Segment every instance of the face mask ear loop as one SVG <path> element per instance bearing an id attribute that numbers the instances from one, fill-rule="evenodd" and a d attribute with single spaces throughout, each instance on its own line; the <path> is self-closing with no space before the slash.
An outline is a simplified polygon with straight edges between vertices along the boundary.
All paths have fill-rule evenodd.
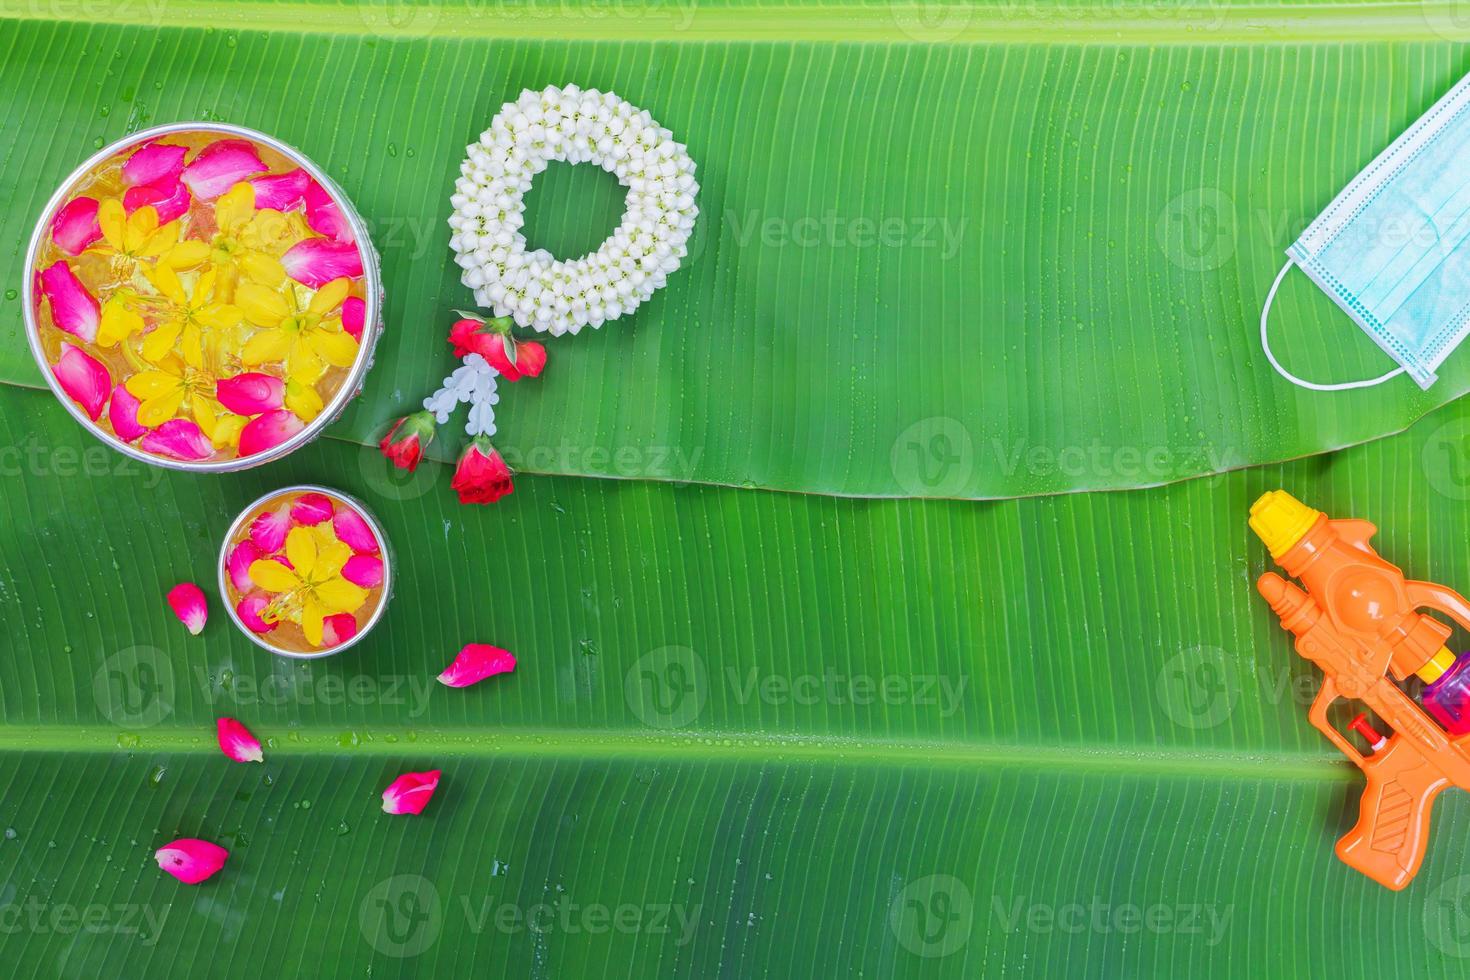
<path id="1" fill-rule="evenodd" d="M 1270 348 L 1268 338 L 1268 318 L 1270 309 L 1278 289 L 1287 273 L 1294 266 L 1294 260 L 1289 257 L 1278 273 L 1268 292 L 1262 311 L 1260 321 L 1261 345 L 1266 357 L 1276 372 L 1292 383 L 1304 388 L 1319 391 L 1338 391 L 1376 386 L 1404 372 L 1405 368 L 1399 367 L 1376 378 L 1332 384 L 1320 384 L 1304 380 L 1287 371 L 1279 362 Z"/>

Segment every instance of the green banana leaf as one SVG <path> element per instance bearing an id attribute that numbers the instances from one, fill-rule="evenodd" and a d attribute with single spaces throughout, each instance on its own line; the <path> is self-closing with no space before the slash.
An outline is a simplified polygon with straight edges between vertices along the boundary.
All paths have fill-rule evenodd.
<path id="1" fill-rule="evenodd" d="M 0 632 L 16 641 L 0 665 L 0 905 L 0 954 L 19 976 L 251 975 L 266 961 L 290 975 L 808 975 L 951 976 L 1088 971 L 1125 975 L 1446 973 L 1460 966 L 1468 809 L 1462 793 L 1440 798 L 1427 863 L 1408 892 L 1391 894 L 1335 860 L 1331 843 L 1354 822 L 1360 781 L 1304 719 L 1313 678 L 1251 588 L 1266 559 L 1242 519 L 1257 493 L 1281 485 L 1331 512 L 1379 519 L 1383 554 L 1423 577 L 1469 581 L 1465 402 L 1436 413 L 1406 434 L 1342 453 L 1142 491 L 993 502 L 863 500 L 531 476 L 494 509 L 464 509 L 430 480 L 395 481 L 372 451 L 327 440 L 232 480 L 164 474 L 101 452 L 43 392 L 0 391 L 0 441 L 12 479 L 0 503 Z M 368 641 L 341 656 L 306 665 L 271 658 L 234 631 L 217 609 L 201 638 L 187 636 L 160 598 L 174 580 L 208 577 L 226 519 L 261 490 L 309 478 L 357 493 L 386 524 L 400 574 L 390 613 Z M 191 890 L 156 871 L 151 850 L 179 835 L 215 838 L 233 851 L 224 874 Z M 500 642 L 522 654 L 516 673 L 458 692 L 428 680 L 465 641 Z M 446 775 L 422 818 L 384 816 L 376 795 L 398 772 L 434 768 Z M 212 720 L 242 717 L 267 741 L 265 766 L 231 765 L 213 747 Z M 91 933 L 64 917 L 97 905 Z"/>
<path id="2" fill-rule="evenodd" d="M 1276 376 L 1261 355 L 1254 320 L 1286 246 L 1348 180 L 1470 66 L 1418 3 L 1371 15 L 1382 35 L 1429 42 L 1342 46 L 1341 8 L 1308 9 L 1280 27 L 1253 10 L 1212 3 L 1172 18 L 1111 7 L 855 5 L 851 8 L 577 2 L 496 8 L 387 2 L 230 5 L 192 0 L 99 5 L 3 0 L 0 27 L 0 98 L 6 121 L 2 278 L 19 285 L 24 241 L 53 187 L 94 148 L 148 124 L 198 117 L 258 127 L 298 146 L 340 180 L 372 227 L 385 264 L 388 334 L 363 397 L 333 433 L 367 443 L 434 388 L 452 364 L 444 338 L 453 308 L 471 304 L 448 252 L 447 197 L 466 146 L 521 89 L 571 81 L 618 91 L 678 134 L 700 166 L 701 216 L 688 263 L 637 317 L 555 342 L 544 381 L 505 393 L 500 445 L 523 471 L 655 479 L 865 496 L 995 497 L 1146 485 L 1335 448 L 1393 432 L 1470 387 L 1470 361 L 1454 356 L 1430 393 L 1401 378 L 1378 390 L 1326 396 L 1298 390 Z M 1333 304 L 1297 275 L 1278 302 L 1276 348 L 1297 373 L 1325 380 L 1381 374 L 1384 357 Z M 616 224 L 622 197 L 606 173 L 561 166 L 540 180 L 529 201 L 531 240 L 569 255 L 593 246 Z M 13 296 L 0 323 L 0 379 L 37 385 Z M 1198 44 L 1257 31 L 1273 44 Z M 1109 43 L 1038 43 L 1080 35 Z"/>

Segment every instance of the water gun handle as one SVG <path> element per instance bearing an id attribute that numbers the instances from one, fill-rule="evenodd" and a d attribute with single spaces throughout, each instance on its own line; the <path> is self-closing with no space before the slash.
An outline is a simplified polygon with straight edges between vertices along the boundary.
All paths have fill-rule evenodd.
<path id="1" fill-rule="evenodd" d="M 1451 617 L 1464 629 L 1470 630 L 1470 602 L 1452 589 L 1435 583 L 1422 581 L 1407 581 L 1406 591 L 1411 604 L 1416 608 L 1432 608 Z"/>
<path id="2" fill-rule="evenodd" d="M 1385 747 L 1362 765 L 1368 783 L 1361 798 L 1358 823 L 1336 844 L 1336 852 L 1341 860 L 1384 886 L 1397 891 L 1403 889 L 1417 872 L 1426 851 L 1432 802 L 1448 781 L 1417 750 L 1412 744 L 1396 734 Z"/>

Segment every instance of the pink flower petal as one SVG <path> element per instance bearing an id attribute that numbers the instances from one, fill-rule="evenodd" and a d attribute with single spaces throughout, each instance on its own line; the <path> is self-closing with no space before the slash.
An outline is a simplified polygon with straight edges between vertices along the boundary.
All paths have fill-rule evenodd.
<path id="1" fill-rule="evenodd" d="M 248 573 L 249 565 L 263 557 L 261 549 L 251 540 L 247 538 L 239 543 L 231 551 L 226 561 L 227 572 L 234 587 L 240 593 L 247 593 L 255 587 Z"/>
<path id="2" fill-rule="evenodd" d="M 61 355 L 53 370 L 56 378 L 65 392 L 84 409 L 92 420 L 98 420 L 112 390 L 112 380 L 105 366 L 73 344 L 62 342 Z"/>
<path id="3" fill-rule="evenodd" d="M 196 885 L 211 877 L 222 869 L 229 855 L 229 851 L 212 843 L 197 839 L 180 839 L 165 845 L 156 851 L 155 856 L 160 868 L 186 884 Z"/>
<path id="4" fill-rule="evenodd" d="M 306 493 L 297 499 L 291 509 L 291 517 L 293 521 L 305 525 L 314 526 L 332 518 L 334 509 L 331 500 L 323 494 L 317 493 Z"/>
<path id="5" fill-rule="evenodd" d="M 333 526 L 338 539 L 347 544 L 357 553 L 376 555 L 380 550 L 379 542 L 363 517 L 354 509 L 347 507 L 338 508 L 333 517 Z"/>
<path id="6" fill-rule="evenodd" d="M 356 340 L 361 342 L 363 332 L 365 324 L 365 302 L 361 297 L 350 296 L 342 303 L 341 320 L 345 331 Z"/>
<path id="7" fill-rule="evenodd" d="M 357 278 L 363 276 L 363 267 L 360 253 L 354 244 L 338 242 L 325 239 L 307 239 L 291 247 L 282 257 L 281 261 L 291 278 L 313 288 L 318 288 L 338 278 Z"/>
<path id="8" fill-rule="evenodd" d="M 294 566 L 288 557 L 284 554 L 279 554 L 277 555 L 271 556 L 270 560 L 277 562 L 287 568 L 294 570 Z"/>
<path id="9" fill-rule="evenodd" d="M 384 568 L 380 558 L 369 555 L 354 554 L 344 565 L 341 571 L 342 575 L 350 582 L 364 588 L 373 588 L 382 584 Z"/>
<path id="10" fill-rule="evenodd" d="M 50 303 L 52 318 L 58 328 L 89 343 L 95 341 L 100 319 L 100 308 L 96 300 L 86 289 L 66 261 L 57 261 L 40 273 L 39 280 L 43 296 Z"/>
<path id="11" fill-rule="evenodd" d="M 352 613 L 340 613 L 325 618 L 323 622 L 323 641 L 325 646 L 337 646 L 350 640 L 357 634 L 357 623 Z"/>
<path id="12" fill-rule="evenodd" d="M 283 409 L 277 409 L 261 415 L 246 425 L 241 432 L 239 443 L 239 456 L 249 457 L 269 450 L 293 437 L 306 426 L 293 412 Z"/>
<path id="13" fill-rule="evenodd" d="M 422 773 L 407 773 L 394 780 L 382 794 L 384 812 L 392 814 L 420 814 L 429 802 L 440 781 L 441 771 L 436 770 Z"/>
<path id="14" fill-rule="evenodd" d="M 283 507 L 275 511 L 268 511 L 257 516 L 250 525 L 249 538 L 262 554 L 273 554 L 281 549 L 291 525 L 289 510 Z"/>
<path id="15" fill-rule="evenodd" d="M 261 744 L 242 723 L 232 718 L 218 718 L 217 723 L 217 736 L 220 749 L 227 757 L 236 762 L 263 762 L 263 752 Z"/>
<path id="16" fill-rule="evenodd" d="M 52 222 L 52 236 L 58 247 L 75 257 L 102 236 L 98 220 L 99 202 L 88 197 L 77 197 L 58 210 Z"/>
<path id="17" fill-rule="evenodd" d="M 191 201 L 189 191 L 182 182 L 176 179 L 171 179 L 152 184 L 130 188 L 122 195 L 125 212 L 130 215 L 139 208 L 146 206 L 154 207 L 160 224 L 166 224 L 182 216 L 189 208 Z"/>
<path id="18" fill-rule="evenodd" d="M 198 635 L 203 629 L 206 623 L 208 613 L 205 595 L 197 585 L 185 582 L 174 586 L 167 594 L 168 604 L 193 635 Z"/>
<path id="19" fill-rule="evenodd" d="M 214 452 L 214 447 L 194 421 L 183 419 L 174 419 L 163 423 L 144 437 L 140 445 L 146 451 L 174 459 L 186 461 L 197 461 L 209 458 Z"/>
<path id="20" fill-rule="evenodd" d="M 287 211 L 303 204 L 307 188 L 313 183 L 310 176 L 303 170 L 298 168 L 289 172 L 255 178 L 250 182 L 254 190 L 256 208 Z"/>
<path id="21" fill-rule="evenodd" d="M 352 244 L 354 240 L 351 228 L 340 207 L 316 181 L 311 181 L 305 190 L 304 201 L 308 226 L 318 233 L 341 243 Z"/>
<path id="22" fill-rule="evenodd" d="M 141 402 L 129 392 L 123 384 L 118 384 L 113 388 L 108 410 L 109 420 L 116 435 L 125 442 L 130 442 L 152 431 L 138 422 L 137 413 Z"/>
<path id="23" fill-rule="evenodd" d="M 268 633 L 273 629 L 275 624 L 266 622 L 260 616 L 268 604 L 268 600 L 263 595 L 252 595 L 244 598 L 236 605 L 236 611 L 240 618 L 251 631 L 260 634 Z"/>
<path id="24" fill-rule="evenodd" d="M 122 183 L 129 188 L 162 182 L 170 184 L 178 180 L 184 167 L 184 160 L 187 153 L 187 147 L 151 141 L 133 153 L 122 166 Z"/>
<path id="25" fill-rule="evenodd" d="M 239 182 L 250 176 L 264 172 L 268 169 L 251 143 L 240 139 L 223 139 L 208 145 L 184 168 L 181 179 L 199 200 L 213 201 Z"/>
<path id="26" fill-rule="evenodd" d="M 491 676 L 515 670 L 516 662 L 515 655 L 504 649 L 485 644 L 468 644 L 461 651 L 450 666 L 437 677 L 439 681 L 450 688 L 465 688 Z"/>
<path id="27" fill-rule="evenodd" d="M 285 386 L 280 378 L 257 372 L 248 372 L 219 380 L 216 385 L 216 397 L 223 406 L 236 414 L 250 416 L 256 415 L 283 407 Z"/>

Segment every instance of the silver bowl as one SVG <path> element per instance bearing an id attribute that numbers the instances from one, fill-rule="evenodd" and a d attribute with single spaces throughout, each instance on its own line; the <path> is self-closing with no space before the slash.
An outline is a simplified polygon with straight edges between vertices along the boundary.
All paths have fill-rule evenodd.
<path id="1" fill-rule="evenodd" d="M 92 434 L 118 452 L 142 462 L 168 469 L 195 472 L 232 472 L 279 460 L 312 440 L 341 415 L 347 404 L 359 391 L 373 360 L 374 349 L 381 333 L 382 294 L 380 260 L 364 222 L 340 187 L 300 151 L 266 134 L 240 126 L 209 122 L 179 122 L 142 130 L 110 144 L 87 159 L 66 178 L 44 208 L 31 237 L 25 257 L 22 295 L 27 341 L 44 378 L 65 409 Z M 269 450 L 247 457 L 222 460 L 186 461 L 157 456 L 117 439 L 88 417 L 62 389 L 42 348 L 34 291 L 35 264 L 48 237 L 55 214 L 73 194 L 79 181 L 103 162 L 129 148 L 158 137 L 185 132 L 200 132 L 244 138 L 271 148 L 299 165 L 333 197 L 349 224 L 363 260 L 366 312 L 357 358 L 335 395 L 302 431 Z"/>
<path id="2" fill-rule="evenodd" d="M 393 573 L 393 557 L 388 539 L 376 517 L 357 499 L 343 492 L 320 485 L 303 484 L 283 487 L 264 494 L 245 507 L 231 524 L 223 539 L 218 557 L 217 582 L 221 602 L 234 625 L 255 644 L 276 655 L 296 659 L 312 660 L 331 656 L 350 648 L 361 640 L 374 628 L 384 615 L 392 595 Z M 257 634 L 240 619 L 234 603 L 230 601 L 231 587 L 228 570 L 228 558 L 234 540 L 245 524 L 263 504 L 282 495 L 313 492 L 322 494 L 332 499 L 334 503 L 350 506 L 361 516 L 378 540 L 383 568 L 382 595 L 377 607 L 366 621 L 359 624 L 357 632 L 349 641 L 315 652 L 305 652 L 283 649 L 269 642 L 269 634 Z"/>

